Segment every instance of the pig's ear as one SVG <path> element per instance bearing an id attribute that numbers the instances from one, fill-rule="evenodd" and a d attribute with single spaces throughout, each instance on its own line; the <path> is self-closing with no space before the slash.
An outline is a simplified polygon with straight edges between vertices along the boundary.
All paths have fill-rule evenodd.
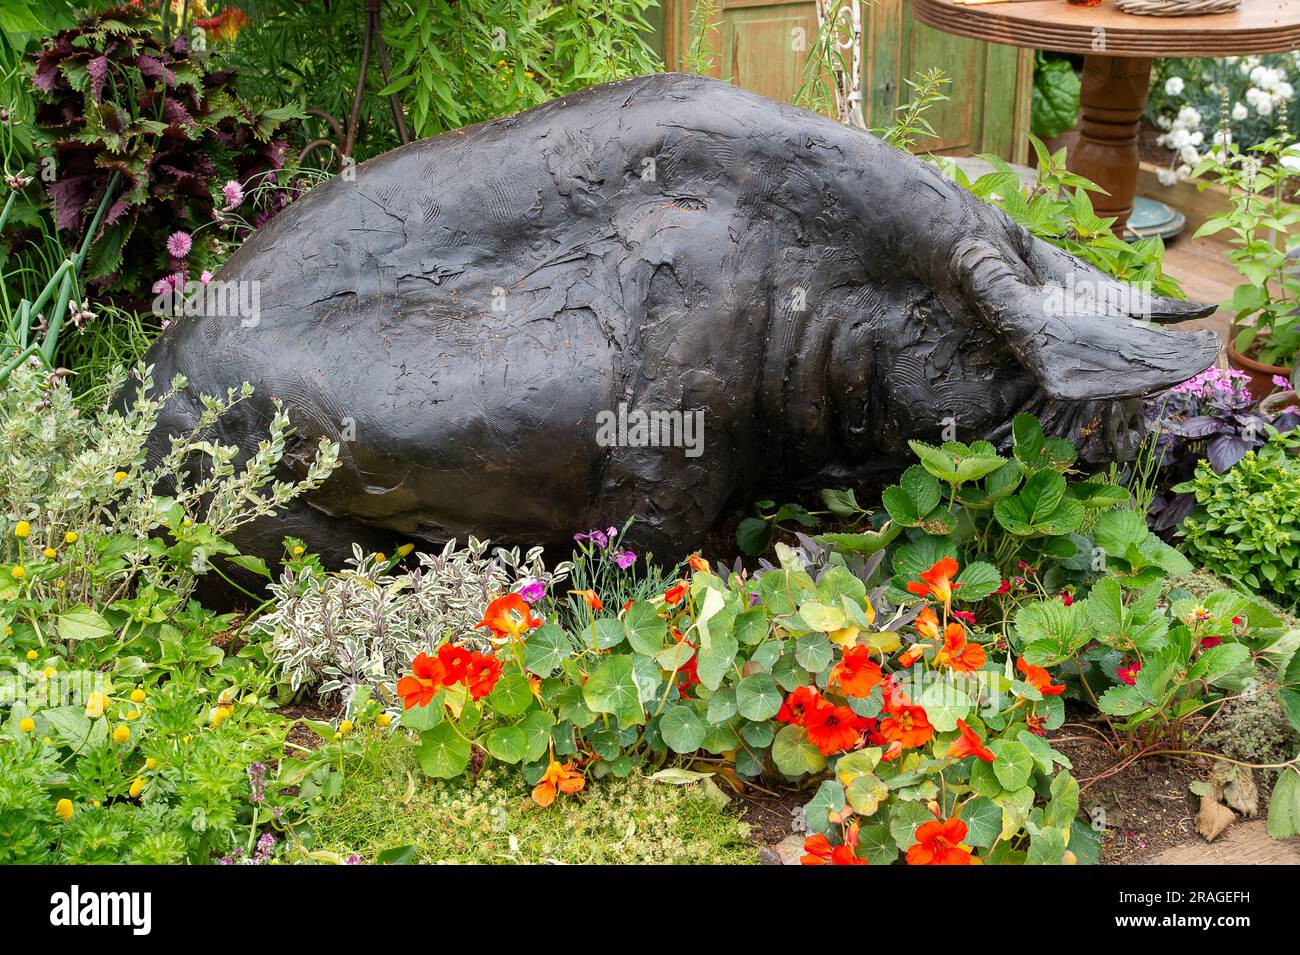
<path id="1" fill-rule="evenodd" d="M 967 305 L 977 317 L 1003 335 L 1012 351 L 1050 397 L 1069 400 L 1091 400 L 1133 397 L 1170 387 L 1197 375 L 1214 363 L 1222 344 L 1213 332 L 1181 333 L 1154 327 L 1148 320 L 1201 317 L 1214 311 L 1214 306 L 1149 296 L 1130 286 L 1114 280 L 1038 240 L 1031 240 L 1051 252 L 1035 249 L 1022 261 L 1011 263 L 1005 253 L 984 242 L 970 239 L 955 252 L 952 262 L 961 281 Z"/>

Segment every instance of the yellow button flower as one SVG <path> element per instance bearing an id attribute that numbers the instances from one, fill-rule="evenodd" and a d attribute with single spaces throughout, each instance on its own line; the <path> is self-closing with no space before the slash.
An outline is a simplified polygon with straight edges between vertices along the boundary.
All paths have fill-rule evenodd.
<path id="1" fill-rule="evenodd" d="M 339 731 L 340 735 L 345 736 L 351 734 L 354 728 L 353 721 L 345 719 L 339 723 Z"/>
<path id="2" fill-rule="evenodd" d="M 414 544 L 410 543 L 404 543 L 397 548 L 396 552 L 401 557 L 405 557 L 414 551 Z"/>
<path id="3" fill-rule="evenodd" d="M 53 667 L 46 667 L 43 672 L 44 677 L 48 679 L 52 679 L 56 676 L 58 671 Z"/>
<path id="4" fill-rule="evenodd" d="M 114 473 L 113 478 L 115 484 L 120 484 L 127 477 L 127 473 L 120 470 Z"/>
<path id="5" fill-rule="evenodd" d="M 374 555 L 377 562 L 386 562 L 387 558 L 386 554 L 382 552 L 378 552 Z"/>
<path id="6" fill-rule="evenodd" d="M 142 689 L 137 687 L 130 695 L 131 702 L 140 703 L 146 699 L 146 694 Z"/>
<path id="7" fill-rule="evenodd" d="M 137 777 L 132 783 L 129 789 L 129 794 L 131 798 L 138 798 L 142 792 L 145 786 L 145 782 L 143 778 Z"/>
<path id="8" fill-rule="evenodd" d="M 229 716 L 230 710 L 223 706 L 216 707 L 211 716 L 211 725 L 214 729 L 220 727 Z"/>
<path id="9" fill-rule="evenodd" d="M 43 551 L 44 556 L 49 559 L 57 558 L 57 551 L 50 547 L 46 547 Z"/>
<path id="10" fill-rule="evenodd" d="M 126 718 L 128 721 L 138 719 L 140 715 L 139 711 L 133 709 L 126 714 Z"/>
<path id="11" fill-rule="evenodd" d="M 148 770 L 152 770 L 156 768 L 158 764 L 157 760 L 152 757 L 147 757 L 145 763 L 145 768 Z"/>
<path id="12" fill-rule="evenodd" d="M 392 717 L 386 713 L 380 713 L 376 718 L 376 724 L 382 728 L 388 727 L 392 722 Z"/>
<path id="13" fill-rule="evenodd" d="M 124 724 L 119 724 L 114 730 L 112 736 L 113 740 L 120 744 L 125 744 L 130 740 L 131 732 L 129 727 Z"/>
<path id="14" fill-rule="evenodd" d="M 65 822 L 69 821 L 72 817 L 74 810 L 73 804 L 69 798 L 62 798 L 56 803 L 55 815 L 61 820 Z"/>
<path id="15" fill-rule="evenodd" d="M 297 556 L 301 556 L 305 553 L 305 549 L 302 545 L 292 547 L 292 555 L 296 557 Z"/>
<path id="16" fill-rule="evenodd" d="M 106 695 L 99 691 L 93 691 L 88 696 L 85 708 L 85 715 L 92 719 L 96 719 L 102 716 L 107 705 L 108 701 Z"/>
<path id="17" fill-rule="evenodd" d="M 21 719 L 19 726 L 22 733 L 27 734 L 32 733 L 36 727 L 33 719 L 29 717 Z"/>
<path id="18" fill-rule="evenodd" d="M 26 660 L 33 661 L 38 658 L 38 654 L 36 650 L 32 649 L 27 651 L 26 656 Z M 12 635 L 12 628 L 6 627 L 6 635 Z"/>
<path id="19" fill-rule="evenodd" d="M 11 571 L 11 576 L 15 579 L 20 579 L 25 576 L 25 568 L 21 565 L 15 565 Z"/>
<path id="20" fill-rule="evenodd" d="M 77 532 L 70 531 L 65 534 L 64 539 L 66 543 L 71 544 L 76 542 L 78 538 Z"/>
<path id="21" fill-rule="evenodd" d="M 24 520 L 17 523 L 14 533 L 17 538 L 26 538 L 30 535 L 31 529 L 30 523 Z"/>

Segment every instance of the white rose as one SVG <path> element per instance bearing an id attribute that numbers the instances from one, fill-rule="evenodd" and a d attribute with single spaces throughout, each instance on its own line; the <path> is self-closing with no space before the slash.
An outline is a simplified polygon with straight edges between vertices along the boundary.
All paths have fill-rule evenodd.
<path id="1" fill-rule="evenodd" d="M 1157 171 L 1157 177 L 1159 184 L 1166 187 L 1170 187 L 1176 184 L 1177 180 L 1177 176 L 1172 169 L 1162 168 Z"/>
<path id="2" fill-rule="evenodd" d="M 1249 113 L 1248 108 L 1241 101 L 1234 104 L 1231 113 L 1231 118 L 1236 121 L 1241 121 L 1246 119 Z"/>
<path id="3" fill-rule="evenodd" d="M 1288 100 L 1292 98 L 1294 94 L 1294 89 L 1290 83 L 1284 81 L 1278 83 L 1274 89 L 1275 98 L 1279 100 Z"/>
<path id="4" fill-rule="evenodd" d="M 1176 177 L 1186 180 L 1191 178 L 1192 172 L 1192 166 L 1185 164 L 1179 166 L 1176 171 Z"/>
<path id="5" fill-rule="evenodd" d="M 1184 81 L 1181 77 L 1175 76 L 1171 76 L 1166 81 L 1164 87 L 1165 94 L 1169 96 L 1178 96 L 1184 91 L 1185 85 Z"/>
<path id="6" fill-rule="evenodd" d="M 1198 152 L 1194 147 L 1189 145 L 1182 148 L 1179 152 L 1179 157 L 1185 165 L 1192 166 L 1199 162 L 1201 157 Z"/>
<path id="7" fill-rule="evenodd" d="M 1190 144 L 1190 133 L 1185 129 L 1177 129 L 1168 135 L 1166 145 L 1175 151 L 1179 151 Z"/>
<path id="8" fill-rule="evenodd" d="M 1300 143 L 1296 143 L 1286 149 L 1279 157 L 1279 164 L 1288 169 L 1300 172 Z"/>
<path id="9" fill-rule="evenodd" d="M 1256 110 L 1259 116 L 1265 117 L 1272 114 L 1274 107 L 1274 101 L 1265 95 L 1256 105 Z"/>
<path id="10" fill-rule="evenodd" d="M 1204 140 L 1204 135 L 1202 131 L 1196 129 L 1189 138 L 1189 144 L 1193 146 L 1198 146 L 1202 144 Z"/>
<path id="11" fill-rule="evenodd" d="M 1256 107 L 1258 103 L 1265 95 L 1262 91 L 1255 87 L 1251 87 L 1246 91 L 1245 96 L 1246 101 L 1251 107 Z"/>

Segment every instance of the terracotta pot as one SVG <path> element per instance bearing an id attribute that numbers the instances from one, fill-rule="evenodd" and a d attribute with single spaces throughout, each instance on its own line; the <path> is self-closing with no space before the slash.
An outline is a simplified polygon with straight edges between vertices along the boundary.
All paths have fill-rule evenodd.
<path id="1" fill-rule="evenodd" d="M 1256 401 L 1261 400 L 1276 389 L 1272 377 L 1279 376 L 1289 379 L 1293 369 L 1289 367 L 1282 367 L 1262 363 L 1244 355 L 1237 351 L 1233 344 L 1241 327 L 1234 325 L 1231 330 L 1230 336 L 1226 345 L 1226 351 L 1230 366 L 1246 373 L 1249 379 L 1249 391 Z"/>

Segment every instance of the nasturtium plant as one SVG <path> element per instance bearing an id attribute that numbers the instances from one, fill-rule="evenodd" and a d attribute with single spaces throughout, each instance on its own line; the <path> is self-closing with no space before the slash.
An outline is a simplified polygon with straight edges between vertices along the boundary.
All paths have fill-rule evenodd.
<path id="1" fill-rule="evenodd" d="M 572 632 L 540 617 L 518 592 L 491 601 L 481 621 L 495 648 L 485 654 L 451 642 L 417 656 L 396 689 L 405 706 L 403 725 L 416 734 L 418 762 L 430 777 L 454 778 L 489 760 L 520 766 L 540 807 L 581 791 L 590 779 L 661 771 L 666 763 L 680 761 L 738 783 L 762 778 L 804 784 L 815 794 L 807 812 L 813 832 L 807 856 L 816 857 L 823 843 L 829 861 L 991 862 L 1060 861 L 1094 854 L 1073 828 L 1077 784 L 1056 782 L 1069 766 L 1039 735 L 1061 723 L 1060 685 L 1026 661 L 992 660 L 986 638 L 963 622 L 952 602 L 965 585 L 986 592 L 996 585 L 996 573 L 962 568 L 947 554 L 923 564 L 919 549 L 902 564 L 915 570 L 902 588 L 906 607 L 891 599 L 889 583 L 874 581 L 884 555 L 863 559 L 777 545 L 779 563 L 754 574 L 717 575 L 700 557 L 691 558 L 689 577 L 671 583 L 658 597 L 607 610 L 595 591 L 578 591 L 590 612 L 584 625 Z M 974 779 L 974 764 L 986 759 L 996 767 L 994 775 Z M 969 832 L 949 846 L 945 840 L 964 827 Z"/>

